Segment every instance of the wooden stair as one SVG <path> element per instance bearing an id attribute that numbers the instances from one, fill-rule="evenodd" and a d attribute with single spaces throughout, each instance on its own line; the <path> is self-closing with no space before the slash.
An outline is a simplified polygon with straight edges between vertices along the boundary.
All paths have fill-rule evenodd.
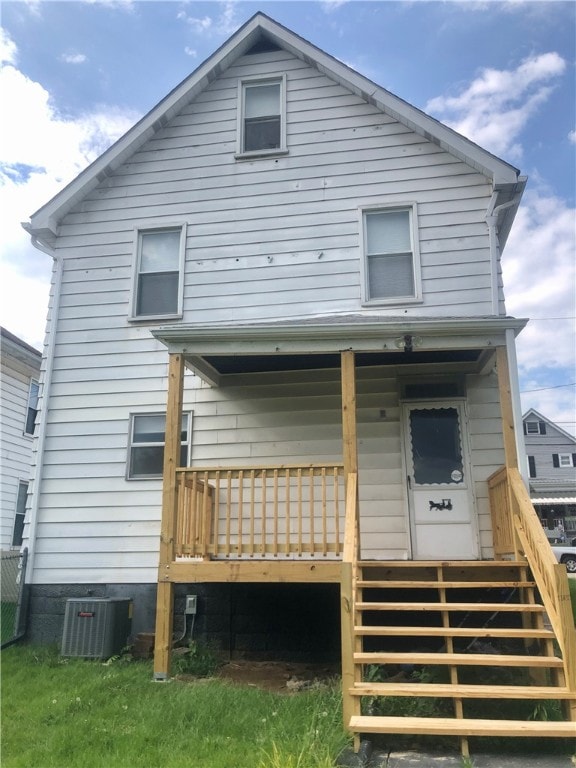
<path id="1" fill-rule="evenodd" d="M 447 562 L 406 562 L 358 561 L 354 581 L 354 682 L 348 693 L 357 701 L 348 726 L 354 734 L 389 734 L 450 735 L 459 737 L 463 754 L 468 754 L 468 736 L 521 736 L 576 737 L 576 694 L 565 679 L 563 659 L 557 653 L 553 633 L 547 624 L 544 606 L 537 599 L 536 587 L 526 562 L 496 561 Z M 565 721 L 529 719 L 540 701 L 557 700 L 562 703 Z M 398 716 L 398 707 L 407 696 L 428 699 L 430 717 Z M 514 701 L 513 716 L 507 719 L 506 708 Z M 527 715 L 525 720 L 518 720 L 518 708 Z"/>

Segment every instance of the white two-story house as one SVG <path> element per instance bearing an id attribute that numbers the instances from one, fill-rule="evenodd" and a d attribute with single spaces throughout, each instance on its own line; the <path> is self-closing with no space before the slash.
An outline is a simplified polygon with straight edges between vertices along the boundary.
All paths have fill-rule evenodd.
<path id="1" fill-rule="evenodd" d="M 459 644 L 483 633 L 481 625 L 465 629 L 456 613 L 474 611 L 477 590 L 503 584 L 514 590 L 515 622 L 499 631 L 542 644 L 542 655 L 489 657 L 489 664 L 549 667 L 551 685 L 530 689 L 534 697 L 554 695 L 565 703 L 567 719 L 575 717 L 573 633 L 564 618 L 565 576 L 553 558 L 518 471 L 518 455 L 523 449 L 514 342 L 526 321 L 506 316 L 500 260 L 526 181 L 519 171 L 398 98 L 262 14 L 257 14 L 90 167 L 30 218 L 26 227 L 35 243 L 55 259 L 34 493 L 26 528 L 31 598 L 30 637 L 41 639 L 60 630 L 66 596 L 132 596 L 136 631 L 156 629 L 155 677 L 170 675 L 170 650 L 185 595 L 198 596 L 198 625 L 231 652 L 275 654 L 313 648 L 315 636 L 341 654 L 345 725 L 356 733 L 412 727 L 394 717 L 371 718 L 361 714 L 361 699 L 375 692 L 362 678 L 365 664 L 396 664 L 418 633 L 445 639 L 436 660 L 452 670 L 444 694 L 455 699 L 454 718 L 436 726 L 461 737 L 487 729 L 484 721 L 471 724 L 463 699 L 483 695 L 514 698 L 518 691 L 469 688 L 459 670 L 471 661 Z M 537 582 L 555 630 L 545 630 L 533 594 Z M 408 608 L 436 618 L 411 629 L 400 614 Z M 433 695 L 425 685 L 410 690 L 381 683 L 387 695 Z M 544 735 L 567 735 L 573 724 L 531 724 Z M 505 720 L 508 735 L 523 735 L 526 724 Z M 554 631 L 561 651 L 552 653 Z"/>

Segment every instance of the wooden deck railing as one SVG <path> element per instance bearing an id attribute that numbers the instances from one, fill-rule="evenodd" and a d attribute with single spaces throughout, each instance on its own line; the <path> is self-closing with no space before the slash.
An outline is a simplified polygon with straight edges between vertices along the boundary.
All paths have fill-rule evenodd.
<path id="1" fill-rule="evenodd" d="M 520 474 L 516 468 L 502 468 L 488 479 L 495 553 L 500 557 L 511 555 L 516 558 L 525 557 L 531 569 L 563 656 L 566 679 L 572 690 L 576 690 L 576 635 L 571 609 L 571 604 L 565 568 L 557 563 Z"/>
<path id="2" fill-rule="evenodd" d="M 229 467 L 181 468 L 177 470 L 177 516 L 176 557 L 228 558 L 329 557 L 340 559 L 343 545 L 344 495 L 343 464 L 335 463 L 328 465 L 321 464 Z"/>

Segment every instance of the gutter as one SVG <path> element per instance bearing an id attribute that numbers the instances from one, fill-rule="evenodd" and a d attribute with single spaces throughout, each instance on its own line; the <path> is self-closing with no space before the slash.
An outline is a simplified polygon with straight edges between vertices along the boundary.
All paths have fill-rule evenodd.
<path id="1" fill-rule="evenodd" d="M 30 223 L 22 223 L 23 228 L 31 235 L 31 242 L 34 247 L 52 258 L 55 263 L 52 282 L 53 290 L 48 312 L 46 333 L 45 352 L 46 365 L 41 380 L 41 397 L 40 418 L 38 426 L 38 434 L 36 438 L 36 457 L 31 478 L 33 492 L 29 514 L 29 522 L 26 540 L 28 545 L 27 582 L 31 583 L 34 570 L 35 549 L 39 504 L 42 483 L 48 412 L 54 358 L 56 335 L 56 330 L 60 300 L 63 266 L 63 260 L 57 257 L 54 250 L 34 236 Z"/>

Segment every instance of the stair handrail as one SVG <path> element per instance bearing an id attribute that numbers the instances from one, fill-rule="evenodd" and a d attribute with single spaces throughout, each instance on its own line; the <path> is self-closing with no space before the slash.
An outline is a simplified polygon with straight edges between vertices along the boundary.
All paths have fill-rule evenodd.
<path id="1" fill-rule="evenodd" d="M 349 473 L 347 478 L 346 487 L 345 524 L 343 551 L 343 561 L 355 564 L 358 558 L 359 550 L 359 528 L 358 505 L 358 478 L 357 473 Z"/>
<path id="2" fill-rule="evenodd" d="M 512 526 L 514 541 L 508 553 L 515 556 L 522 554 L 529 565 L 562 653 L 567 685 L 576 692 L 576 634 L 571 608 L 571 602 L 565 566 L 557 563 L 518 468 L 509 467 L 498 471 L 488 480 L 491 491 L 504 481 L 506 485 L 506 499 L 509 507 L 506 511 Z M 502 542 L 495 542 L 495 549 L 502 555 Z M 502 510 L 497 513 L 492 502 L 493 520 L 498 514 L 502 515 Z"/>
<path id="3" fill-rule="evenodd" d="M 360 547 L 359 534 L 358 493 L 358 480 L 357 473 L 348 473 L 346 480 L 346 496 L 344 541 L 341 566 L 341 633 L 342 655 L 342 688 L 343 722 L 346 729 L 350 726 L 351 718 L 360 714 L 360 701 L 350 693 L 355 681 L 355 672 L 354 655 L 356 642 L 354 629 L 356 617 L 355 599 L 357 574 L 357 565 Z"/>

